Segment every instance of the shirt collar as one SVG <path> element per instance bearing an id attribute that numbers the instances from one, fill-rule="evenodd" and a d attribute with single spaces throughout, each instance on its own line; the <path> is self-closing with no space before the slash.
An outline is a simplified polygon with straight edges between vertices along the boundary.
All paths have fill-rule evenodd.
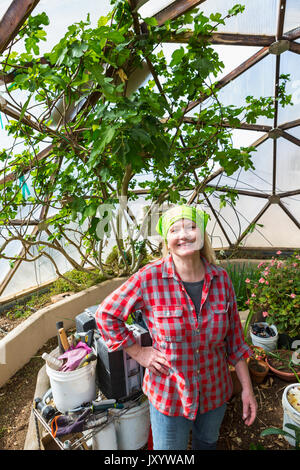
<path id="1" fill-rule="evenodd" d="M 169 254 L 164 258 L 164 262 L 162 266 L 162 277 L 165 278 L 173 278 L 171 277 L 178 279 L 178 276 L 176 272 L 174 263 L 171 254 Z M 205 270 L 205 275 L 208 279 L 206 280 L 211 280 L 214 276 L 218 276 L 219 272 L 216 267 L 212 264 L 208 263 L 208 261 L 202 256 L 201 258 L 204 264 Z"/>

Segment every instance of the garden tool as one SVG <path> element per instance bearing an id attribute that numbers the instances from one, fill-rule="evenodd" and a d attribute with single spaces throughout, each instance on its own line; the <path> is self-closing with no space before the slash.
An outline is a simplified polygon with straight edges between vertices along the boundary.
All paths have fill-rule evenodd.
<path id="1" fill-rule="evenodd" d="M 88 364 L 92 361 L 97 359 L 97 356 L 95 354 L 91 353 L 89 353 L 82 359 L 77 368 L 81 368 Z"/>
<path id="2" fill-rule="evenodd" d="M 110 408 L 124 409 L 124 405 L 120 403 L 117 403 L 115 399 L 104 399 L 106 400 L 94 401 L 87 403 L 82 404 L 82 406 L 76 408 L 68 411 L 68 413 L 76 413 L 84 409 L 88 409 L 92 410 L 93 413 L 96 413 L 100 411 L 105 411 Z"/>
<path id="3" fill-rule="evenodd" d="M 57 334 L 58 344 L 59 349 L 59 353 L 62 354 L 64 353 L 64 349 L 61 343 L 61 341 L 60 336 L 58 332 Z M 62 328 L 63 328 L 63 321 L 58 321 L 60 322 L 56 322 L 56 326 L 57 332 Z"/>
<path id="4" fill-rule="evenodd" d="M 61 343 L 62 346 L 65 352 L 69 350 L 70 347 L 66 333 L 64 328 L 60 328 L 58 331 Z"/>
<path id="5" fill-rule="evenodd" d="M 75 340 L 85 342 L 90 348 L 91 346 L 93 341 L 94 335 L 94 330 L 90 330 L 86 332 L 76 332 L 74 336 L 75 338 Z"/>
<path id="6" fill-rule="evenodd" d="M 53 418 L 56 412 L 56 409 L 53 407 L 49 405 L 46 405 L 41 398 L 37 397 L 34 400 L 34 408 L 39 410 L 40 413 L 45 420 L 48 421 Z"/>

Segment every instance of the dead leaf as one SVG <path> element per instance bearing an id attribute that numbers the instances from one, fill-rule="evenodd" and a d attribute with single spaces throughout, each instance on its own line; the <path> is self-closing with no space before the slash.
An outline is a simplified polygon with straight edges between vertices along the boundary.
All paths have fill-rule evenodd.
<path id="1" fill-rule="evenodd" d="M 281 447 L 284 447 L 286 445 L 284 443 L 276 439 L 274 442 Z"/>
<path id="2" fill-rule="evenodd" d="M 238 437 L 235 437 L 233 440 L 238 444 L 242 444 L 242 439 Z"/>

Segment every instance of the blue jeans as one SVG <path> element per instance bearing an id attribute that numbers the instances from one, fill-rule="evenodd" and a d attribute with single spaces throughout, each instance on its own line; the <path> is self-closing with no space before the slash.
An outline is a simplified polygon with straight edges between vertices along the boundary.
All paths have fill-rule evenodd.
<path id="1" fill-rule="evenodd" d="M 216 450 L 220 427 L 224 417 L 226 409 L 226 403 L 220 407 L 202 414 L 198 412 L 195 421 L 188 420 L 187 418 L 180 416 L 168 416 L 161 413 L 150 403 L 150 414 L 153 445 L 153 450 L 186 450 L 189 440 L 190 431 L 192 430 L 192 450 Z"/>

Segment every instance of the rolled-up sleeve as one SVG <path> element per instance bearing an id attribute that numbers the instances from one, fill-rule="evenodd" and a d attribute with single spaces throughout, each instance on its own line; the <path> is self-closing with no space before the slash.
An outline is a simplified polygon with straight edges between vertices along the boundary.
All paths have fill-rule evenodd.
<path id="1" fill-rule="evenodd" d="M 242 359 L 245 359 L 251 356 L 252 352 L 250 348 L 245 341 L 243 330 L 238 310 L 237 305 L 235 294 L 231 281 L 228 276 L 227 281 L 228 302 L 229 328 L 226 337 L 227 360 L 233 366 Z"/>
<path id="2" fill-rule="evenodd" d="M 130 314 L 139 309 L 143 309 L 144 305 L 141 292 L 139 273 L 135 273 L 125 282 L 108 296 L 99 306 L 95 315 L 96 323 L 99 330 L 110 351 L 114 351 L 122 347 L 128 347 L 132 345 L 136 342 L 132 331 L 127 328 L 126 322 Z"/>

